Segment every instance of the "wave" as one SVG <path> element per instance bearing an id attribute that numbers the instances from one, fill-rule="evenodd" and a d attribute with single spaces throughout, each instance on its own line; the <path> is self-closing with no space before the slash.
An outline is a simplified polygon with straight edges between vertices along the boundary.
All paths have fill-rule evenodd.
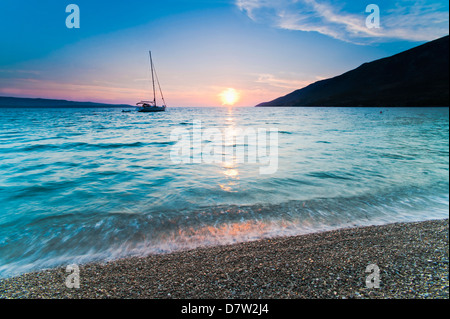
<path id="1" fill-rule="evenodd" d="M 120 143 L 98 143 L 76 142 L 67 143 L 59 144 L 35 144 L 21 147 L 17 148 L 11 147 L 1 149 L 1 153 L 28 152 L 38 151 L 57 150 L 74 150 L 78 149 L 83 150 L 97 150 L 106 149 L 129 148 L 136 148 L 148 146 L 167 146 L 172 145 L 176 142 L 170 141 L 158 141 L 154 142 L 147 142 L 149 143 L 142 142 Z"/>
<path id="2" fill-rule="evenodd" d="M 25 222 L 3 223 L 0 228 L 0 277 L 7 277 L 30 271 L 75 263 L 98 262 L 132 256 L 142 256 L 196 248 L 204 246 L 221 245 L 273 237 L 297 235 L 342 228 L 401 222 L 448 218 L 449 200 L 447 192 L 442 189 L 432 191 L 409 187 L 388 192 L 347 197 L 319 198 L 301 201 L 297 200 L 276 204 L 236 205 L 206 206 L 194 209 L 153 209 L 146 212 L 137 212 L 129 210 L 117 211 L 82 211 L 56 215 L 44 215 Z"/>
<path id="3" fill-rule="evenodd" d="M 315 177 L 315 178 L 324 179 L 333 179 L 350 180 L 354 179 L 354 175 L 350 173 L 346 172 L 347 173 L 343 173 L 329 172 L 322 171 L 318 172 L 315 172 L 307 173 L 306 176 Z"/>

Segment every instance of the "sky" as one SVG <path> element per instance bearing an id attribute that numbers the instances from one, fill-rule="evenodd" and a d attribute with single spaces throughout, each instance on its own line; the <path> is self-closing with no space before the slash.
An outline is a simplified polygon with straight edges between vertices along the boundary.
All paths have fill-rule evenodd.
<path id="1" fill-rule="evenodd" d="M 217 106 L 228 104 L 239 106 L 250 106 L 282 96 L 319 80 L 339 75 L 364 63 L 392 55 L 449 34 L 449 1 L 427 0 L 354 0 L 342 1 L 320 0 L 157 0 L 104 1 L 100 0 L 0 0 L 0 96 L 35 97 L 134 105 L 139 100 L 152 99 L 150 66 L 148 52 L 152 51 L 153 62 L 168 106 Z M 68 4 L 76 4 L 79 9 L 79 28 L 67 28 L 66 19 L 72 12 L 65 12 Z M 368 27 L 366 20 L 374 11 L 365 12 L 368 4 L 376 4 L 379 9 L 379 28 Z"/>

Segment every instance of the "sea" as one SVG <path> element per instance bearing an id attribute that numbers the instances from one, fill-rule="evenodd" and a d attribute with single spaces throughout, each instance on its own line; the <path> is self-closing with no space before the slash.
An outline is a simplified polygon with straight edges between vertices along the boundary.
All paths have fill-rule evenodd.
<path id="1" fill-rule="evenodd" d="M 48 268 L 91 262 L 103 262 L 131 256 L 143 256 L 283 236 L 297 235 L 351 227 L 449 218 L 449 108 L 269 107 L 169 107 L 166 112 L 154 113 L 124 112 L 119 108 L 0 108 L 0 277 L 4 278 Z M 235 139 L 226 139 L 236 131 Z"/>

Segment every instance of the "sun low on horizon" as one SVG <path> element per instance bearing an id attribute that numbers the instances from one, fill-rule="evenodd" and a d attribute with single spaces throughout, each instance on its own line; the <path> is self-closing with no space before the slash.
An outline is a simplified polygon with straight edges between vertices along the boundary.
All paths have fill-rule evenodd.
<path id="1" fill-rule="evenodd" d="M 236 104 L 239 100 L 240 99 L 240 95 L 238 91 L 236 89 L 232 88 L 228 88 L 219 93 L 219 97 L 222 103 L 222 105 L 227 106 L 232 106 Z"/>

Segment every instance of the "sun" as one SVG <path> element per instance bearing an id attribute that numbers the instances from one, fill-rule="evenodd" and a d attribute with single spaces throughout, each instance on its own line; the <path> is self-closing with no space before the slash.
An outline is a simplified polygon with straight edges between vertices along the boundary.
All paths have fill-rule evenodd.
<path id="1" fill-rule="evenodd" d="M 221 97 L 222 105 L 227 105 L 231 106 L 235 104 L 239 99 L 239 94 L 235 89 L 231 88 L 227 88 L 219 94 L 220 99 Z"/>

